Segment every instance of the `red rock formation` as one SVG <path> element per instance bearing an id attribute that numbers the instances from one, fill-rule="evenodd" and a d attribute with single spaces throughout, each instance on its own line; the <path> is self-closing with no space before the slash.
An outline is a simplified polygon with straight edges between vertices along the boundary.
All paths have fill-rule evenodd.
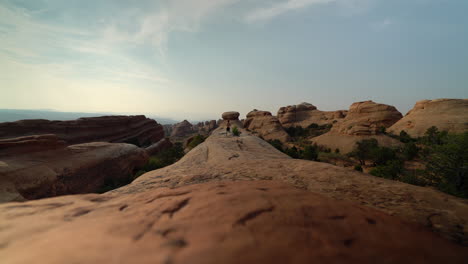
<path id="1" fill-rule="evenodd" d="M 27 153 L 42 151 L 49 151 L 54 149 L 63 148 L 66 146 L 66 143 L 55 135 L 50 134 L 48 135 L 41 135 L 27 136 L 15 138 L 4 139 L 0 139 L 0 157 L 9 155 L 9 156 Z"/>
<path id="2" fill-rule="evenodd" d="M 388 128 L 402 118 L 402 114 L 393 106 L 383 104 L 379 104 L 372 101 L 356 102 L 352 104 L 346 117 L 343 121 L 336 125 L 334 125 L 331 132 L 336 132 L 351 135 L 375 135 L 380 133 L 382 128 Z"/>
<path id="3" fill-rule="evenodd" d="M 283 142 L 289 141 L 290 139 L 289 135 L 285 131 L 276 117 L 272 116 L 270 112 L 266 111 L 259 111 L 255 109 L 247 114 L 246 119 L 243 123 L 244 128 L 260 136 L 266 140 L 272 140 L 277 139 Z"/>
<path id="4" fill-rule="evenodd" d="M 468 131 L 468 99 L 438 99 L 436 100 L 425 100 L 417 102 L 412 110 L 407 113 L 404 117 L 389 128 L 388 131 L 392 133 L 398 134 L 403 130 L 413 137 L 418 137 L 423 136 L 427 129 L 435 125 L 440 131 L 447 131 L 451 133 L 462 133 Z"/>
<path id="5" fill-rule="evenodd" d="M 346 115 L 347 111 L 343 110 L 333 111 L 321 111 L 311 104 L 307 103 L 300 103 L 302 104 L 283 107 L 281 107 L 278 112 L 277 116 L 282 126 L 287 128 L 293 126 L 297 126 L 306 127 L 314 123 L 320 125 L 330 124 L 334 124 L 339 121 L 343 119 Z"/>
<path id="6" fill-rule="evenodd" d="M 192 135 L 197 132 L 194 129 L 192 124 L 186 120 L 174 125 L 172 129 L 171 135 L 171 138 L 183 138 L 188 137 Z"/>
<path id="7" fill-rule="evenodd" d="M 16 148 L 11 147 L 0 150 L 0 203 L 14 200 L 35 199 L 60 195 L 95 192 L 110 183 L 130 182 L 136 169 L 145 165 L 148 160 L 148 155 L 144 150 L 130 144 L 97 142 L 65 146 L 52 145 L 53 148 L 44 149 L 43 136 L 37 137 L 25 137 L 9 141 L 17 143 Z M 30 138 L 38 138 L 34 143 Z M 58 141 L 53 141 L 54 137 L 50 137 L 53 143 Z M 38 150 L 33 148 L 39 146 Z"/>
<path id="8" fill-rule="evenodd" d="M 71 121 L 28 120 L 24 120 L 13 122 L 0 123 L 0 139 L 15 137 L 36 135 L 49 134 L 55 134 L 59 138 L 69 144 L 75 144 L 100 141 L 105 142 L 122 142 L 135 144 L 139 146 L 147 146 L 156 143 L 164 138 L 164 134 L 163 127 L 155 121 L 144 116 L 102 116 L 104 117 L 82 118 Z"/>
<path id="9" fill-rule="evenodd" d="M 332 149 L 339 149 L 343 154 L 352 151 L 355 146 L 356 142 L 366 139 L 373 138 L 377 139 L 380 145 L 391 147 L 399 146 L 400 142 L 383 134 L 383 129 L 389 127 L 398 121 L 402 116 L 400 112 L 395 107 L 388 105 L 376 103 L 372 101 L 356 102 L 352 104 L 345 118 L 341 121 L 333 125 L 332 129 L 327 133 L 312 139 L 313 142 Z"/>

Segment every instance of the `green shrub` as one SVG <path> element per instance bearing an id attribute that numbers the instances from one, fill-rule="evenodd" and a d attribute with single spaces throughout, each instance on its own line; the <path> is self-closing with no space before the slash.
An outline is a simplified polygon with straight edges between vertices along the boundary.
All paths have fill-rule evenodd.
<path id="1" fill-rule="evenodd" d="M 400 133 L 399 138 L 397 138 L 401 141 L 399 142 L 406 143 L 413 142 L 414 140 L 414 139 L 410 137 L 410 135 L 405 131 L 403 129 Z"/>
<path id="2" fill-rule="evenodd" d="M 402 158 L 405 160 L 412 160 L 418 155 L 419 151 L 419 149 L 415 143 L 410 141 L 410 142 L 405 143 L 401 150 Z"/>
<path id="3" fill-rule="evenodd" d="M 340 149 L 338 148 L 336 148 L 335 151 L 335 153 L 340 153 Z"/>
<path id="4" fill-rule="evenodd" d="M 399 173 L 401 173 L 403 169 L 403 165 L 401 161 L 397 160 L 392 160 L 383 165 L 381 165 L 374 168 L 370 171 L 370 174 L 375 176 L 394 180 L 398 178 Z"/>
<path id="5" fill-rule="evenodd" d="M 312 146 L 308 145 L 303 149 L 301 157 L 303 159 L 316 161 L 318 157 L 318 153 L 317 148 L 316 148 Z"/>
<path id="6" fill-rule="evenodd" d="M 233 135 L 238 137 L 238 135 L 239 137 L 241 133 L 238 129 L 237 126 L 234 126 L 232 130 L 232 133 Z"/>
<path id="7" fill-rule="evenodd" d="M 291 148 L 285 148 L 287 149 L 283 152 L 286 154 L 291 157 L 295 159 L 299 159 L 300 157 L 300 155 L 298 149 L 294 146 Z"/>
<path id="8" fill-rule="evenodd" d="M 361 165 L 355 165 L 354 168 L 354 170 L 361 172 L 363 172 L 363 169 Z"/>
<path id="9" fill-rule="evenodd" d="M 206 138 L 203 136 L 199 134 L 195 136 L 194 136 L 192 140 L 187 146 L 189 149 L 193 149 L 194 148 L 205 141 Z"/>
<path id="10" fill-rule="evenodd" d="M 371 160 L 371 157 L 372 159 L 374 153 L 376 152 L 375 149 L 378 148 L 378 142 L 376 139 L 372 138 L 371 139 L 367 139 L 357 142 L 355 148 L 349 155 L 358 159 L 361 165 L 364 165 L 366 160 Z"/>
<path id="11" fill-rule="evenodd" d="M 430 146 L 426 157 L 427 161 L 426 172 L 430 181 L 431 185 L 435 186 L 441 191 L 464 198 L 468 198 L 468 132 L 456 135 L 436 135 L 427 135 L 429 138 L 429 142 L 434 142 L 441 143 Z M 436 141 L 430 141 L 434 139 Z"/>
<path id="12" fill-rule="evenodd" d="M 283 147 L 283 145 L 281 141 L 277 139 L 273 139 L 275 140 L 268 140 L 267 142 L 277 149 L 282 152 L 284 152 Z"/>

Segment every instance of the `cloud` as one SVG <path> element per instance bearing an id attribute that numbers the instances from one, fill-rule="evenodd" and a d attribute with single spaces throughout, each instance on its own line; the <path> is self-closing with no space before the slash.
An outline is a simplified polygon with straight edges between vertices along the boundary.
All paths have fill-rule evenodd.
<path id="1" fill-rule="evenodd" d="M 288 0 L 283 2 L 277 3 L 269 7 L 265 8 L 261 8 L 257 9 L 246 15 L 245 20 L 250 23 L 266 21 L 270 20 L 287 12 L 301 9 L 309 7 L 313 5 L 326 4 L 338 1 L 336 0 Z"/>
<path id="2" fill-rule="evenodd" d="M 395 21 L 389 18 L 387 18 L 385 19 L 371 24 L 371 28 L 375 31 L 380 32 L 395 24 Z"/>
<path id="3" fill-rule="evenodd" d="M 316 6 L 321 6 L 328 5 L 332 4 L 336 6 L 340 14 L 346 16 L 359 14 L 365 12 L 370 9 L 372 5 L 376 0 L 283 0 L 272 5 L 268 7 L 264 7 L 256 9 L 248 13 L 243 19 L 248 23 L 252 23 L 267 22 L 288 12 L 297 11 Z"/>

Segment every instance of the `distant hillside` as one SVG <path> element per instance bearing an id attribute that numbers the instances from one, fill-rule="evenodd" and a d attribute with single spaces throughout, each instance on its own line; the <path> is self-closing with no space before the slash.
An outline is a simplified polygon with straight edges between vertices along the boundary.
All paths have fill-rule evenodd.
<path id="1" fill-rule="evenodd" d="M 19 120 L 32 119 L 62 120 L 72 120 L 77 119 L 83 117 L 94 117 L 106 115 L 117 115 L 117 113 L 93 113 L 71 112 L 63 112 L 51 110 L 32 110 L 10 109 L 0 109 L 0 122 L 10 122 Z M 168 118 L 164 118 L 155 116 L 147 115 L 147 117 L 154 119 L 161 124 L 173 124 L 179 122 Z"/>

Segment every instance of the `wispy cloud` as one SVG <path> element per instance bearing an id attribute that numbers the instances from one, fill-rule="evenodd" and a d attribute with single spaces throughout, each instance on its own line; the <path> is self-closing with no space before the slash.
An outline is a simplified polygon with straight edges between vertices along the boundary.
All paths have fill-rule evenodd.
<path id="1" fill-rule="evenodd" d="M 257 9 L 246 15 L 245 20 L 250 23 L 257 22 L 266 21 L 270 20 L 287 12 L 301 9 L 315 5 L 326 4 L 338 1 L 336 0 L 287 0 L 273 5 L 269 7 Z"/>
<path id="2" fill-rule="evenodd" d="M 273 19 L 286 13 L 294 11 L 298 11 L 316 6 L 335 5 L 339 11 L 340 15 L 353 15 L 361 13 L 367 11 L 375 0 L 282 0 L 271 5 L 267 7 L 258 8 L 248 13 L 244 18 L 245 21 L 249 23 L 256 23 L 267 22 Z"/>

